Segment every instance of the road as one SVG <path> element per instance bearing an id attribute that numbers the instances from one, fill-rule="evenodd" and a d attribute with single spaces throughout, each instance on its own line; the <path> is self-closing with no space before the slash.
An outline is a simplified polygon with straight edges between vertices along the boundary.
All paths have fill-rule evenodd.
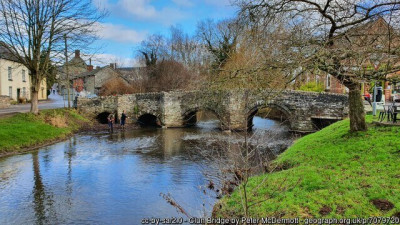
<path id="1" fill-rule="evenodd" d="M 62 96 L 61 96 L 57 94 L 52 94 L 48 96 L 48 100 L 39 102 L 39 109 L 48 109 L 63 108 L 64 106 L 64 102 Z M 30 103 L 26 104 L 11 105 L 9 108 L 4 109 L 0 109 L 0 116 L 8 115 L 18 113 L 29 112 L 31 107 Z M 65 106 L 67 106 L 67 101 L 65 101 Z M 71 105 L 72 107 L 72 103 L 71 101 Z"/>

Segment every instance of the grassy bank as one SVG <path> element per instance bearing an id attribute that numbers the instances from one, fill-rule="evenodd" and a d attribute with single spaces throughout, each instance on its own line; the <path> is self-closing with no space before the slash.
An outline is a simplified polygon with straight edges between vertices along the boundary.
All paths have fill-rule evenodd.
<path id="1" fill-rule="evenodd" d="M 372 124 L 372 116 L 368 116 L 369 130 L 365 132 L 361 132 L 354 134 L 349 133 L 349 120 L 340 121 L 320 131 L 302 138 L 277 158 L 274 164 L 280 168 L 286 168 L 268 174 L 252 177 L 249 182 L 249 205 L 253 204 L 249 209 L 250 215 L 256 217 L 275 216 L 279 217 L 322 218 L 331 218 L 381 216 L 399 216 L 400 212 L 400 127 L 379 127 Z M 217 216 L 240 216 L 244 214 L 241 205 L 241 196 L 238 189 L 230 196 L 225 196 L 215 208 Z"/>
<path id="2" fill-rule="evenodd" d="M 0 118 L 0 156 L 15 153 L 22 152 L 30 148 L 52 142 L 66 137 L 79 129 L 84 124 L 90 123 L 88 122 L 90 121 L 83 117 L 74 110 L 58 109 L 52 110 L 42 110 L 38 116 L 30 113 L 23 113 L 4 118 Z"/>

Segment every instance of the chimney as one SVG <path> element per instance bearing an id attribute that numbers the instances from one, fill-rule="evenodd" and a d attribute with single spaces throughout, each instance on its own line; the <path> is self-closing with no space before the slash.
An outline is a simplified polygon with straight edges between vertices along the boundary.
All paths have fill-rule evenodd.
<path id="1" fill-rule="evenodd" d="M 80 50 L 75 50 L 75 57 L 78 58 L 80 57 Z"/>
<path id="2" fill-rule="evenodd" d="M 114 69 L 116 69 L 116 63 L 110 63 L 110 67 Z"/>
<path id="3" fill-rule="evenodd" d="M 93 68 L 93 65 L 89 65 L 88 64 L 87 69 L 89 72 L 93 70 L 94 66 Z"/>

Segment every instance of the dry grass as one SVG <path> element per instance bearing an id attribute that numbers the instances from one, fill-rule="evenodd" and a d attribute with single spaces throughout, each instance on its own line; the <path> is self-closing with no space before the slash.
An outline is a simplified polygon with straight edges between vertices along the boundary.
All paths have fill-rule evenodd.
<path id="1" fill-rule="evenodd" d="M 54 116 L 45 118 L 46 123 L 47 123 L 55 127 L 60 128 L 64 128 L 68 127 L 67 118 L 59 115 Z"/>

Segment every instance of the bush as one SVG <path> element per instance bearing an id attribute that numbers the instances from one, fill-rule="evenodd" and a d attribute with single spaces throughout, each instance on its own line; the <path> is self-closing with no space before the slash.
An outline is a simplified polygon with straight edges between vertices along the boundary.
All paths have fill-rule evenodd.
<path id="1" fill-rule="evenodd" d="M 108 81 L 101 87 L 99 95 L 101 96 L 118 95 L 126 94 L 130 94 L 134 93 L 134 89 L 128 84 L 121 79 L 123 78 L 115 78 Z"/>
<path id="2" fill-rule="evenodd" d="M 27 99 L 25 97 L 21 97 L 18 99 L 18 103 L 26 103 Z"/>
<path id="3" fill-rule="evenodd" d="M 197 77 L 193 76 L 193 73 L 188 70 L 184 65 L 176 61 L 172 60 L 163 60 L 155 65 L 147 67 L 143 72 L 142 78 L 135 81 L 132 86 L 135 92 L 154 92 L 169 91 L 187 89 L 191 89 L 192 86 Z"/>
<path id="4" fill-rule="evenodd" d="M 315 92 L 322 92 L 324 91 L 324 87 L 321 83 L 313 82 L 309 82 L 305 84 L 300 87 L 300 90 L 304 91 Z"/>

